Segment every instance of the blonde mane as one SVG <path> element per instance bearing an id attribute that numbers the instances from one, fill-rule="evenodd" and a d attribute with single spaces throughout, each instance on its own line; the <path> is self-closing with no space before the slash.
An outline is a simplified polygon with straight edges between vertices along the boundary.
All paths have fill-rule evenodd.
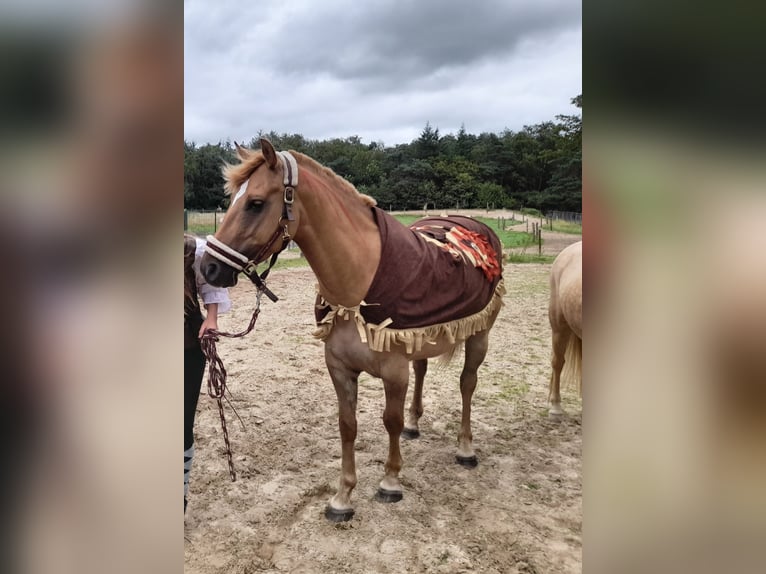
<path id="1" fill-rule="evenodd" d="M 224 189 L 226 194 L 230 195 L 234 193 L 241 187 L 244 182 L 248 180 L 257 167 L 264 163 L 265 159 L 260 150 L 253 151 L 240 148 L 238 153 L 241 160 L 239 164 L 233 165 L 225 161 L 222 172 L 225 182 Z"/>
<path id="2" fill-rule="evenodd" d="M 225 163 L 222 171 L 225 182 L 224 188 L 227 195 L 235 193 L 257 168 L 266 161 L 260 150 L 245 150 L 240 151 L 241 163 L 234 165 Z M 341 188 L 354 195 L 365 205 L 371 207 L 376 205 L 376 200 L 370 196 L 360 193 L 350 182 L 339 176 L 331 169 L 323 166 L 311 158 L 299 152 L 288 150 L 296 159 L 301 167 L 309 169 L 317 175 L 329 177 Z"/>

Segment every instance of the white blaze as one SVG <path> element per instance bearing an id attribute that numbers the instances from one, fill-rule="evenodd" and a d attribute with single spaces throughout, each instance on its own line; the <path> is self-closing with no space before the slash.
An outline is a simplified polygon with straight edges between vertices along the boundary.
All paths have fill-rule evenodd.
<path id="1" fill-rule="evenodd" d="M 230 207 L 234 205 L 239 198 L 244 195 L 247 189 L 248 184 L 249 180 L 246 180 L 241 186 L 236 194 L 232 200 Z"/>

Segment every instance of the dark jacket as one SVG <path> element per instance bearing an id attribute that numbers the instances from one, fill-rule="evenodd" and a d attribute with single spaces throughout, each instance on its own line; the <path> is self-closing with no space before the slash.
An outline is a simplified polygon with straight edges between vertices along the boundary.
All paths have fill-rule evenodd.
<path id="1" fill-rule="evenodd" d="M 184 235 L 184 349 L 199 348 L 199 344 L 198 333 L 203 321 L 203 318 L 198 298 L 197 287 L 195 273 L 193 266 L 195 258 L 196 244 L 194 237 L 188 235 Z"/>

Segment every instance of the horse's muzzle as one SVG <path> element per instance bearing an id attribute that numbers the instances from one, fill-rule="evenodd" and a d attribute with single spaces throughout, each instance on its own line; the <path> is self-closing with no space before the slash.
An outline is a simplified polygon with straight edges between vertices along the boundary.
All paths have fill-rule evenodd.
<path id="1" fill-rule="evenodd" d="M 218 287 L 231 287 L 237 283 L 238 272 L 231 267 L 206 254 L 204 254 L 200 262 L 200 268 L 203 276 L 208 284 Z"/>

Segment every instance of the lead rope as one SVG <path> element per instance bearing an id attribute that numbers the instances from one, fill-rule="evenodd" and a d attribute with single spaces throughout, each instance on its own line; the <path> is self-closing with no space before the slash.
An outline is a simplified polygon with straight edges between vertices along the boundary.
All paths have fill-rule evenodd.
<path id="1" fill-rule="evenodd" d="M 227 388 L 227 371 L 218 353 L 216 344 L 220 337 L 239 338 L 243 337 L 252 331 L 260 313 L 261 297 L 263 293 L 263 289 L 257 289 L 256 305 L 248 327 L 244 330 L 238 333 L 221 332 L 213 329 L 206 330 L 201 339 L 201 349 L 208 363 L 208 394 L 211 398 L 216 399 L 222 428 L 229 470 L 232 482 L 236 482 L 236 472 L 234 468 L 233 457 L 226 422 L 223 406 L 223 402 Z M 239 417 L 230 401 L 229 403 L 235 413 Z"/>
<path id="2" fill-rule="evenodd" d="M 255 309 L 248 327 L 244 331 L 235 334 L 209 330 L 204 333 L 201 342 L 202 351 L 208 362 L 208 395 L 217 401 L 231 479 L 235 483 L 236 477 L 223 407 L 223 400 L 227 389 L 226 382 L 227 373 L 222 361 L 218 355 L 216 347 L 219 337 L 240 338 L 251 332 L 260 312 L 261 297 L 263 293 L 275 303 L 278 299 L 268 288 L 264 282 L 277 260 L 278 256 L 289 244 L 291 239 L 288 229 L 289 222 L 294 221 L 292 206 L 294 199 L 295 187 L 298 183 L 298 166 L 294 157 L 288 152 L 276 152 L 283 163 L 284 177 L 283 213 L 279 220 L 277 229 L 268 243 L 264 245 L 258 254 L 252 259 L 233 249 L 213 236 L 208 235 L 205 249 L 208 254 L 222 261 L 236 270 L 241 271 L 255 284 L 257 291 Z M 272 254 L 268 268 L 258 276 L 256 262 L 272 248 L 281 235 L 283 242 L 281 248 Z M 231 204 L 237 200 L 247 187 L 245 183 Z M 239 417 L 230 401 L 233 412 Z M 282 220 L 286 222 L 282 228 L 281 224 Z"/>

